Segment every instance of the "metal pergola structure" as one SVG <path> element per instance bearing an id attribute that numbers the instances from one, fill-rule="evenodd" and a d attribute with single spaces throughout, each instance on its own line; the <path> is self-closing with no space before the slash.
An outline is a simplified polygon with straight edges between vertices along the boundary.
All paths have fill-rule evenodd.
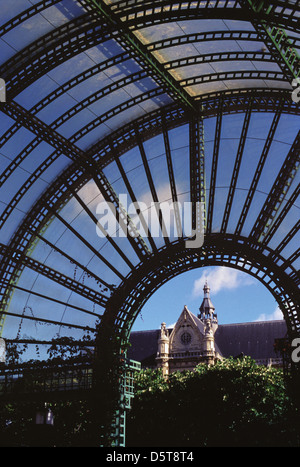
<path id="1" fill-rule="evenodd" d="M 164 283 L 184 271 L 203 266 L 224 265 L 247 272 L 264 284 L 276 300 L 285 318 L 290 338 L 300 334 L 299 271 L 299 101 L 297 91 L 299 84 L 299 6 L 297 1 L 211 0 L 194 1 L 170 0 L 110 0 L 47 0 L 10 3 L 0 0 L 2 18 L 0 27 L 1 53 L 0 77 L 5 83 L 6 98 L 0 99 L 0 173 L 0 335 L 12 339 L 21 323 L 26 334 L 38 333 L 39 339 L 48 339 L 60 333 L 80 339 L 87 331 L 96 335 L 99 348 L 113 336 L 117 338 L 120 351 L 127 343 L 133 323 L 148 297 Z M 204 242 L 202 248 L 187 248 L 182 229 L 183 217 L 177 208 L 174 212 L 175 231 L 156 237 L 150 227 L 146 236 L 147 211 L 129 211 L 122 201 L 125 194 L 132 203 L 143 201 L 148 208 L 151 202 L 193 203 L 192 226 L 197 218 L 196 203 L 203 205 Z M 96 207 L 105 202 L 111 207 L 110 216 L 116 219 L 115 233 L 100 221 Z M 161 232 L 166 233 L 167 218 L 158 213 L 157 220 Z"/>

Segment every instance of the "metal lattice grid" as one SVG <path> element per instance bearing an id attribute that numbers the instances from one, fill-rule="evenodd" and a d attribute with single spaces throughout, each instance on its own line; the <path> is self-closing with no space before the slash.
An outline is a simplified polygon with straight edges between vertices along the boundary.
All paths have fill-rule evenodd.
<path id="1" fill-rule="evenodd" d="M 87 332 L 94 333 L 111 332 L 121 336 L 126 343 L 133 322 L 143 303 L 165 281 L 186 270 L 205 265 L 221 264 L 247 271 L 267 286 L 284 313 L 290 335 L 299 332 L 299 107 L 293 80 L 299 76 L 299 8 L 295 1 L 284 2 L 220 1 L 183 2 L 179 1 L 155 1 L 105 2 L 101 0 L 42 0 L 33 5 L 1 4 L 2 22 L 0 29 L 1 62 L 0 77 L 5 80 L 6 102 L 0 102 L 1 135 L 0 216 L 0 262 L 1 335 L 14 339 L 22 322 L 22 334 L 50 338 L 59 334 L 80 338 Z M 151 230 L 145 235 L 148 211 L 130 213 L 122 203 L 125 194 L 129 202 L 143 201 L 147 207 L 153 202 L 203 202 L 205 243 L 201 251 L 186 250 L 181 233 L 184 221 L 177 208 L 174 212 L 175 231 L 159 237 Z M 100 223 L 96 207 L 105 201 L 111 204 L 117 230 L 110 231 Z M 160 232 L 166 232 L 167 220 L 158 212 L 157 222 Z M 131 235 L 122 234 L 129 227 Z"/>

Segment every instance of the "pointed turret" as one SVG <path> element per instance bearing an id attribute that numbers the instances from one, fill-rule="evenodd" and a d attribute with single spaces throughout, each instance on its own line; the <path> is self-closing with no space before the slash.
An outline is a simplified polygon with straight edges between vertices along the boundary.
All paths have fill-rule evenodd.
<path id="1" fill-rule="evenodd" d="M 215 308 L 212 303 L 210 297 L 210 288 L 207 283 L 207 281 L 206 281 L 203 289 L 204 293 L 204 297 L 201 305 L 199 309 L 200 313 L 198 316 L 203 322 L 206 319 L 211 319 L 215 322 L 217 322 L 217 316 L 215 313 Z"/>
<path id="2" fill-rule="evenodd" d="M 200 313 L 198 316 L 205 326 L 205 330 L 203 342 L 203 354 L 205 361 L 209 364 L 213 364 L 215 356 L 215 350 L 214 335 L 218 327 L 218 323 L 217 316 L 215 312 L 215 308 L 212 303 L 210 297 L 210 289 L 206 281 L 203 289 L 204 291 L 204 297 L 201 305 L 199 309 Z"/>

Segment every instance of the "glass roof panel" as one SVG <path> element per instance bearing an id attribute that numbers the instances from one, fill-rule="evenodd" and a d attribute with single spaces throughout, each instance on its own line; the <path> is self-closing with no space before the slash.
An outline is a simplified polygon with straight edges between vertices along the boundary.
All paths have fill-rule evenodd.
<path id="1" fill-rule="evenodd" d="M 41 101 L 46 98 L 49 94 L 55 91 L 59 87 L 56 81 L 52 79 L 47 75 L 43 75 L 42 77 L 38 79 L 31 85 L 26 88 L 20 93 L 16 96 L 15 100 L 26 109 L 31 109 Z"/>
<path id="2" fill-rule="evenodd" d="M 7 31 L 3 36 L 3 42 L 10 47 L 10 53 L 5 56 L 6 60 L 15 54 L 15 52 L 21 50 L 43 36 L 84 13 L 83 9 L 77 2 L 70 0 L 63 0 L 65 2 L 45 8 L 39 13 L 34 14 L 33 12 L 27 16 L 17 22 L 13 29 L 11 27 L 6 30 Z M 23 3 L 22 0 L 15 2 L 16 6 L 9 6 L 8 9 L 6 0 L 0 0 L 1 14 L 1 24 L 3 25 L 19 13 L 18 8 Z M 28 1 L 24 3 L 24 8 L 21 12 L 31 8 L 33 2 Z M 16 14 L 11 15 L 14 11 Z"/>
<path id="3" fill-rule="evenodd" d="M 4 63 L 12 57 L 15 51 L 14 51 L 10 45 L 6 43 L 1 39 L 0 40 L 0 64 L 2 64 Z"/>
<path id="4" fill-rule="evenodd" d="M 238 177 L 237 182 L 237 187 L 241 190 L 249 190 L 257 167 L 262 153 L 264 148 L 265 141 L 258 138 L 252 138 L 248 137 L 245 143 L 245 147 L 242 159 Z"/>
<path id="5" fill-rule="evenodd" d="M 12 51 L 11 56 L 15 55 L 15 51 L 20 51 L 28 45 L 54 29 L 54 25 L 52 25 L 42 14 L 38 14 L 17 26 L 6 34 L 5 35 L 3 40 L 10 46 Z"/>
<path id="6" fill-rule="evenodd" d="M 97 46 L 87 51 L 81 52 L 74 56 L 69 58 L 65 61 L 57 65 L 54 69 L 49 71 L 48 74 L 52 79 L 61 85 L 68 81 L 72 80 L 78 75 L 91 68 L 97 64 L 95 63 L 100 63 L 105 60 L 106 56 L 104 56 L 95 61 L 92 56 L 95 50 L 95 54 L 100 54 L 99 50 L 100 46 Z M 103 48 L 107 44 L 110 50 L 112 40 L 107 43 L 105 42 Z M 86 93 L 87 89 L 86 86 L 83 83 L 82 85 Z M 80 91 L 80 83 L 78 89 L 78 94 Z M 71 96 L 73 91 L 70 91 Z M 76 85 L 76 82 L 73 83 Z"/>
<path id="7" fill-rule="evenodd" d="M 267 158 L 266 162 L 263 169 L 257 189 L 267 194 L 272 187 L 279 171 L 283 164 L 287 154 L 289 147 L 285 144 L 275 141 L 273 141 L 271 152 L 271 157 Z"/>
<path id="8" fill-rule="evenodd" d="M 178 62 L 175 69 L 169 68 L 170 73 L 178 80 L 189 80 L 193 77 L 201 77 L 201 84 L 188 86 L 187 91 L 193 95 L 197 95 L 212 91 L 214 87 L 218 89 L 227 88 L 231 89 L 238 88 L 242 85 L 246 87 L 253 86 L 259 87 L 272 86 L 278 84 L 269 81 L 267 74 L 265 80 L 254 79 L 260 69 L 264 73 L 270 71 L 281 72 L 280 67 L 275 63 L 269 63 L 255 60 L 255 58 L 241 61 L 232 57 L 229 61 L 224 61 L 225 56 L 218 58 L 219 52 L 240 52 L 244 50 L 254 53 L 265 51 L 264 42 L 248 42 L 233 40 L 213 40 L 207 41 L 203 35 L 202 42 L 195 42 L 192 36 L 191 43 L 187 40 L 185 44 L 153 51 L 153 55 L 161 62 L 167 64 L 171 59 Z M 255 31 L 251 23 L 240 21 L 206 20 L 202 19 L 165 24 L 163 32 L 160 25 L 145 28 L 136 33 L 139 39 L 145 44 L 149 44 L 177 37 L 182 41 L 182 37 L 221 30 L 225 32 L 234 31 Z M 252 76 L 246 75 L 245 81 L 225 79 L 221 87 L 222 77 L 218 78 L 218 83 L 210 84 L 206 82 L 216 73 L 239 73 L 250 70 L 256 73 Z M 198 56 L 198 63 L 189 66 L 187 58 L 193 56 Z M 214 54 L 207 58 L 207 63 L 199 61 L 199 54 Z M 179 59 L 183 59 L 180 67 Z"/>
<path id="9" fill-rule="evenodd" d="M 42 15 L 52 24 L 56 27 L 66 23 L 66 22 L 71 20 L 76 17 L 81 16 L 84 12 L 83 8 L 78 1 L 70 0 L 65 0 L 62 2 L 60 2 L 55 5 L 51 6 L 43 11 Z"/>
<path id="10" fill-rule="evenodd" d="M 17 2 L 6 2 L 3 0 L 1 0 L 1 20 L 0 24 L 3 24 L 10 20 L 31 6 L 32 6 L 32 2 L 28 0 L 20 0 Z"/>
<path id="11" fill-rule="evenodd" d="M 149 182 L 142 161 L 140 151 L 132 150 L 125 154 L 121 158 L 121 162 L 126 173 L 129 182 L 135 196 L 135 198 L 141 210 L 147 226 L 157 246 L 161 246 L 163 243 L 156 212 L 154 209 L 151 209 L 151 203 L 155 203 L 151 194 Z M 158 199 L 160 200 L 166 195 L 163 191 L 164 185 L 162 184 L 160 178 L 160 183 L 156 186 Z M 156 164 L 151 164 L 151 159 L 149 162 L 149 167 L 152 177 L 156 175 Z M 149 246 L 147 235 L 147 233 L 143 227 L 141 222 L 138 222 L 139 231 L 146 236 L 145 240 Z M 146 142 L 145 145 L 150 144 Z"/>
<path id="12" fill-rule="evenodd" d="M 213 233 L 220 232 L 222 223 L 223 215 L 224 217 L 225 202 L 227 198 L 229 192 L 229 188 L 227 187 L 222 187 L 216 186 L 215 192 L 214 205 L 213 215 L 212 230 Z"/>
<path id="13" fill-rule="evenodd" d="M 189 129 L 188 125 L 180 126 L 180 132 L 177 128 L 168 132 L 170 144 L 173 168 L 177 191 L 178 195 L 190 192 L 190 174 L 189 151 Z"/>
<path id="14" fill-rule="evenodd" d="M 9 222 L 7 222 L 1 227 L 0 234 L 0 242 L 4 244 L 8 244 L 11 240 L 14 234 L 21 224 L 22 221 L 27 213 L 27 211 L 21 211 L 17 206 L 13 211 L 9 218 Z M 7 208 L 8 204 L 1 200 L 0 203 L 0 209 L 1 215 L 4 213 Z"/>
<path id="15" fill-rule="evenodd" d="M 278 125 L 274 139 L 284 143 L 291 144 L 293 144 L 299 130 L 299 117 L 295 115 L 292 115 L 282 114 Z"/>
<path id="16" fill-rule="evenodd" d="M 274 248 L 278 247 L 283 240 L 289 233 L 294 227 L 299 219 L 300 209 L 299 199 L 298 202 L 291 209 L 285 218 L 285 221 L 278 229 L 272 240 L 271 246 Z M 299 231 L 298 235 L 294 235 L 283 249 L 282 248 L 280 254 L 285 258 L 289 258 L 299 247 Z"/>
<path id="17" fill-rule="evenodd" d="M 292 101 L 291 74 L 255 25 L 251 24 L 241 5 L 234 1 L 167 4 L 159 1 L 152 17 L 152 5 L 139 0 L 127 3 L 105 0 L 106 6 L 113 4 L 112 18 L 116 11 L 125 26 L 100 36 L 104 23 L 100 13 L 98 19 L 90 3 L 68 0 L 55 0 L 46 4 L 38 0 L 0 1 L 1 12 L 0 43 L 0 76 L 8 82 L 7 102 L 0 113 L 0 244 L 9 245 L 15 234 L 17 248 L 25 248 L 28 257 L 38 264 L 61 274 L 59 281 L 48 273 L 39 273 L 20 262 L 16 262 L 16 271 L 8 270 L 8 262 L 13 256 L 9 248 L 0 267 L 0 277 L 23 271 L 18 282 L 20 288 L 15 290 L 9 309 L 20 317 L 7 316 L 8 334 L 15 335 L 22 316 L 41 318 L 41 322 L 24 319 L 22 332 L 44 337 L 60 332 L 81 336 L 84 330 L 60 328 L 60 322 L 94 326 L 96 315 L 102 313 L 112 285 L 119 285 L 153 247 L 152 239 L 143 232 L 144 240 L 123 237 L 117 224 L 111 237 L 101 237 L 95 221 L 99 219 L 99 205 L 104 200 L 91 174 L 82 174 L 65 148 L 90 151 L 98 161 L 113 160 L 102 170 L 116 196 L 126 195 L 129 203 L 134 198 L 144 203 L 143 215 L 149 218 L 153 200 L 170 201 L 175 194 L 182 204 L 190 199 L 190 159 L 195 156 L 190 149 L 190 116 L 198 117 L 198 104 L 209 117 L 204 119 L 206 208 L 212 216 L 211 232 L 220 232 L 225 213 L 229 214 L 226 233 L 234 233 L 243 211 L 245 216 L 240 235 L 249 236 L 299 131 L 299 113 Z M 295 154 L 288 189 L 277 194 L 280 201 L 274 213 L 270 211 L 271 221 L 281 221 L 270 237 L 268 246 L 278 249 L 285 259 L 291 257 L 300 244 L 298 231 L 284 247 L 279 246 L 299 217 L 299 199 L 287 211 L 288 202 L 297 190 L 299 175 L 295 175 Z M 284 103 L 284 109 L 255 187 L 249 210 L 244 209 L 281 98 Z M 33 248 L 28 244 L 30 233 L 22 229 L 34 206 L 36 210 L 30 225 L 43 235 Z M 281 20 L 298 51 L 300 35 L 286 10 Z M 251 103 L 251 116 L 240 163 L 233 178 L 246 113 Z M 214 203 L 209 204 L 212 194 L 213 158 L 218 154 Z M 45 206 L 54 206 L 55 217 L 45 225 Z M 217 109 L 223 109 L 220 139 L 218 144 Z M 165 246 L 164 238 L 153 235 L 157 248 Z M 142 233 L 135 210 L 128 212 Z M 157 215 L 152 218 L 152 235 L 159 224 Z M 286 272 L 293 274 L 292 264 L 287 264 Z M 111 215 L 101 221 L 106 228 Z M 90 287 L 86 295 L 79 285 Z M 94 298 L 93 291 L 99 291 L 98 302 Z M 45 325 L 45 319 L 59 322 Z M 222 11 L 229 18 L 219 19 Z M 19 13 L 25 14 L 8 24 Z M 230 183 L 237 183 L 231 194 Z M 294 268 L 300 261 L 295 255 Z M 170 155 L 165 141 L 168 136 Z M 174 175 L 175 185 L 169 184 Z M 262 236 L 268 238 L 269 230 Z"/>
<path id="18" fill-rule="evenodd" d="M 9 139 L 1 148 L 1 151 L 4 155 L 12 160 L 14 159 L 16 153 L 20 152 L 28 144 L 34 139 L 35 135 L 26 129 L 24 128 L 20 128 L 16 134 L 15 134 L 13 139 Z"/>
<path id="19" fill-rule="evenodd" d="M 77 216 L 72 224 L 69 218 L 66 215 L 62 218 L 68 222 L 72 229 L 75 229 L 75 233 L 58 220 L 53 221 L 51 225 L 46 231 L 44 237 L 65 253 L 83 266 L 88 266 L 94 274 L 98 275 L 101 270 L 101 276 L 107 283 L 114 283 L 118 278 L 113 270 L 104 264 L 103 260 L 98 257 L 95 252 L 95 249 L 100 252 L 102 246 L 105 244 L 105 248 L 100 254 L 106 259 L 110 259 L 109 255 L 113 255 L 114 252 L 107 243 L 106 239 L 101 238 L 97 235 L 95 227 L 91 229 L 88 228 L 87 219 L 82 213 Z M 58 241 L 53 241 L 54 237 L 53 228 L 56 234 L 59 233 Z M 79 236 L 89 236 L 84 238 L 85 244 Z M 67 208 L 70 212 L 70 207 L 68 204 Z M 84 223 L 79 222 L 84 218 Z M 120 267 L 122 270 L 122 265 L 120 262 Z"/>
<path id="20" fill-rule="evenodd" d="M 256 190 L 254 194 L 253 199 L 251 204 L 251 208 L 248 212 L 241 234 L 246 237 L 249 236 L 250 233 L 261 210 L 267 198 L 267 193 L 265 192 L 260 191 Z"/>
<path id="21" fill-rule="evenodd" d="M 275 249 L 279 246 L 283 239 L 294 226 L 299 219 L 300 211 L 300 196 L 298 196 L 290 209 L 284 217 L 284 221 L 279 223 L 278 228 L 270 240 L 269 244 L 270 248 Z M 283 215 L 287 206 L 288 201 L 293 195 L 300 186 L 300 175 L 299 170 L 296 175 L 283 200 L 276 213 L 275 220 L 274 222 L 276 222 L 280 215 Z M 297 248 L 297 241 L 299 244 L 299 230 L 295 232 L 294 237 L 295 242 L 294 247 L 294 252 Z"/>
<path id="22" fill-rule="evenodd" d="M 115 162 L 106 167 L 103 171 L 108 180 L 109 180 L 114 192 L 118 194 L 118 205 L 122 206 L 135 226 L 138 232 L 143 238 L 148 247 L 150 247 L 145 231 L 141 227 L 137 214 L 135 206 L 133 204 L 133 200 L 128 192 L 124 181 Z M 122 252 L 126 252 L 127 257 L 134 266 L 139 263 L 139 259 L 133 248 L 128 240 L 128 236 L 116 221 L 116 217 L 112 215 L 112 229 L 113 240 Z M 136 202 L 142 202 L 138 198 Z M 102 208 L 100 208 L 102 213 Z"/>
<path id="23" fill-rule="evenodd" d="M 233 199 L 232 206 L 230 213 L 227 230 L 230 233 L 234 233 L 237 227 L 240 216 L 240 214 L 242 211 L 244 204 L 246 201 L 247 194 L 247 190 L 245 188 L 241 188 L 237 187 L 235 191 Z"/>

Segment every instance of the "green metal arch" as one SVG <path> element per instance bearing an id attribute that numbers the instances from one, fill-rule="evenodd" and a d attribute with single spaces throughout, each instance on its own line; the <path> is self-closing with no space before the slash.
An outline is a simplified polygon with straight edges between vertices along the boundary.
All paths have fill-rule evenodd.
<path id="1" fill-rule="evenodd" d="M 61 208 L 89 179 L 91 175 L 86 165 L 82 160 L 78 159 L 63 173 L 37 203 L 20 229 L 16 234 L 7 248 L 1 266 L 6 282 L 2 286 L 5 290 L 3 303 L 7 305 L 17 279 L 23 268 L 23 263 L 17 254 L 21 253 L 26 255 L 34 245 L 37 239 L 43 239 L 43 232 L 52 218 L 53 214 L 58 213 Z M 167 109 L 160 110 L 151 115 L 129 124 L 94 146 L 86 156 L 94 160 L 97 167 L 101 168 L 113 161 L 118 159 L 123 152 L 136 145 L 140 136 L 144 140 L 162 132 L 165 124 L 167 128 L 175 128 L 181 124 L 189 122 L 189 116 L 177 106 L 171 106 Z M 210 96 L 202 100 L 204 113 L 207 117 L 216 116 L 224 114 L 249 111 L 254 112 L 264 111 L 271 112 L 278 106 L 283 113 L 297 113 L 298 109 L 292 102 L 287 92 L 261 92 L 255 91 L 251 93 L 219 93 L 216 97 Z M 291 309 L 287 316 L 290 321 L 289 328 L 294 330 L 298 329 L 297 312 Z M 283 270 L 284 284 L 293 283 L 297 288 L 297 271 L 293 272 L 288 280 Z M 264 247 L 264 241 L 251 250 L 251 254 L 259 253 L 259 249 Z M 269 251 L 268 256 L 274 259 L 278 253 Z M 120 307 L 120 304 L 114 307 L 113 316 Z M 123 278 L 130 285 L 131 277 Z M 298 296 L 292 291 L 295 304 Z M 114 292 L 114 301 L 120 292 Z M 283 308 L 283 302 L 279 297 L 279 301 Z M 145 257 L 145 261 L 149 263 L 149 258 Z M 136 288 L 135 284 L 129 294 Z M 121 291 L 124 287 L 124 283 L 120 287 Z M 99 296 L 99 302 L 104 300 Z M 294 288 L 290 284 L 288 289 Z M 110 284 L 104 284 L 107 288 Z M 237 234 L 235 238 L 240 238 Z M 155 251 L 151 256 L 155 256 Z M 128 329 L 132 326 L 128 324 Z M 162 253 L 158 252 L 158 256 Z"/>
<path id="2" fill-rule="evenodd" d="M 247 273 L 254 277 L 264 285 L 274 297 L 284 315 L 290 337 L 298 335 L 300 328 L 300 306 L 298 298 L 298 289 L 286 273 L 271 259 L 274 252 L 250 239 L 227 234 L 218 234 L 206 235 L 202 249 L 186 249 L 184 240 L 177 241 L 159 250 L 157 254 L 136 268 L 117 289 L 108 302 L 106 311 L 101 321 L 99 328 L 100 336 L 102 331 L 101 326 L 107 331 L 120 335 L 124 345 L 128 341 L 133 323 L 144 305 L 151 295 L 166 282 L 184 272 L 197 268 L 220 265 L 230 267 Z"/>

